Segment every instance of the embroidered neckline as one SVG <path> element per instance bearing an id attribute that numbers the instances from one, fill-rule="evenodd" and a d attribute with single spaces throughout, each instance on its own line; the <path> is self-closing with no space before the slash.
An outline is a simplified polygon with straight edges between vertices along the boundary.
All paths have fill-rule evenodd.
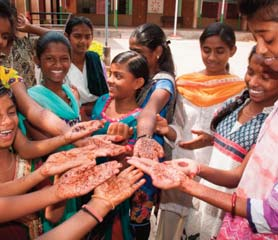
<path id="1" fill-rule="evenodd" d="M 118 122 L 129 116 L 134 114 L 135 113 L 140 111 L 142 109 L 138 107 L 131 111 L 118 118 L 112 118 L 106 115 L 106 111 L 112 100 L 112 99 L 109 95 L 109 98 L 107 100 L 101 113 L 102 118 L 103 118 L 108 121 L 111 122 Z"/>

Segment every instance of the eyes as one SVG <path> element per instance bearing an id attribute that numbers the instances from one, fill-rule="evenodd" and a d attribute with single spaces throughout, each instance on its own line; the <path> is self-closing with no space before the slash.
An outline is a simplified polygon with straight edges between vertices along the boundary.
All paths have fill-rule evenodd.
<path id="1" fill-rule="evenodd" d="M 92 34 L 85 34 L 87 35 L 81 34 L 72 34 L 72 37 L 77 40 L 80 41 L 84 38 L 86 40 L 91 40 L 92 38 Z"/>
<path id="2" fill-rule="evenodd" d="M 43 60 L 48 63 L 51 64 L 53 64 L 57 62 L 58 61 L 60 61 L 62 63 L 69 63 L 70 61 L 70 57 L 68 56 L 63 56 L 59 58 L 58 58 L 54 56 L 44 56 L 46 57 L 42 57 L 42 61 Z"/>
<path id="3" fill-rule="evenodd" d="M 215 53 L 220 55 L 225 53 L 225 49 L 222 47 L 218 47 L 220 48 L 213 49 L 209 47 L 203 47 L 202 50 L 205 54 L 211 54 L 214 50 L 215 52 Z"/>
<path id="4" fill-rule="evenodd" d="M 249 77 L 253 77 L 257 75 L 258 75 L 258 78 L 265 81 L 270 80 L 271 78 L 269 74 L 265 72 L 258 71 L 256 72 L 252 67 L 248 67 L 247 71 L 247 75 L 251 76 Z"/>

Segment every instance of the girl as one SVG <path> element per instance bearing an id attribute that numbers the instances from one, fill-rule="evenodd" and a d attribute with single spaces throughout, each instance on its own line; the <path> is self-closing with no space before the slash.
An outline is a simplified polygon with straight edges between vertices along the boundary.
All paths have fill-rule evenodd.
<path id="1" fill-rule="evenodd" d="M 51 135 L 56 136 L 65 133 L 70 128 L 65 123 L 49 111 L 44 109 L 28 96 L 24 82 L 23 78 L 19 76 L 17 72 L 13 69 L 7 68 L 3 66 L 3 62 L 0 60 L 0 85 L 8 89 L 12 89 L 16 100 L 18 104 L 19 111 L 24 114 L 33 125 L 41 129 Z M 17 131 L 17 136 L 13 145 L 16 151 L 24 158 L 28 159 L 32 159 L 46 154 L 43 148 L 38 148 L 36 142 L 29 141 L 21 132 L 22 131 Z M 9 40 L 9 36 L 13 36 L 14 32 L 14 26 L 11 9 L 5 4 L 2 5 L 2 1 L 1 0 L 0 15 L 0 21 L 3 21 L 0 25 L 0 36 L 2 40 L 0 45 L 0 49 L 4 49 L 8 44 Z"/>
<path id="2" fill-rule="evenodd" d="M 134 155 L 156 159 L 163 156 L 163 149 L 161 146 L 164 142 L 161 135 L 154 134 L 156 119 L 156 114 L 160 114 L 162 117 L 166 117 L 171 123 L 173 114 L 175 101 L 174 66 L 171 51 L 168 45 L 165 34 L 160 27 L 154 24 L 148 23 L 137 27 L 131 35 L 129 41 L 130 49 L 138 52 L 145 56 L 147 60 L 150 74 L 150 81 L 143 89 L 137 99 L 137 102 L 143 109 L 138 119 L 137 133 L 138 135 L 136 143 L 134 147 Z M 148 239 L 150 230 L 150 220 L 151 210 L 157 194 L 157 190 L 152 186 L 150 178 L 146 176 L 146 184 L 133 196 L 132 205 L 131 220 L 136 233 L 136 239 Z"/>
<path id="3" fill-rule="evenodd" d="M 104 134 L 114 132 L 117 124 L 120 127 L 125 124 L 134 129 L 131 137 L 128 132 L 124 134 L 129 145 L 134 145 L 137 134 L 136 128 L 137 122 L 137 118 L 141 111 L 136 101 L 136 97 L 139 93 L 141 88 L 148 83 L 149 71 L 146 59 L 138 53 L 132 51 L 128 51 L 119 54 L 112 60 L 111 67 L 111 75 L 108 79 L 109 94 L 106 94 L 100 97 L 97 101 L 92 112 L 92 119 L 102 119 L 106 120 L 104 127 L 96 132 L 94 134 Z M 106 226 L 104 229 L 108 238 L 112 240 L 112 235 L 116 234 L 115 230 L 122 235 L 122 238 L 127 240 L 132 239 L 129 223 L 129 204 L 127 200 L 115 210 L 106 221 Z M 98 228 L 95 230 L 96 234 L 100 234 L 101 230 Z M 121 229 L 117 224 L 120 220 Z"/>
<path id="4" fill-rule="evenodd" d="M 90 117 L 91 111 L 93 104 L 97 99 L 101 95 L 108 93 L 108 90 L 106 82 L 105 71 L 99 56 L 96 52 L 88 51 L 88 49 L 93 39 L 93 26 L 91 22 L 88 18 L 82 17 L 73 17 L 67 22 L 65 29 L 65 34 L 69 40 L 71 44 L 72 48 L 72 61 L 70 69 L 67 75 L 67 81 L 72 85 L 76 87 L 80 95 L 81 111 L 82 118 L 87 121 Z"/>
<path id="5" fill-rule="evenodd" d="M 35 61 L 40 68 L 42 73 L 42 84 L 31 88 L 28 90 L 28 94 L 39 104 L 44 108 L 48 109 L 64 121 L 69 126 L 75 125 L 76 123 L 80 121 L 79 112 L 79 105 L 75 97 L 70 88 L 67 84 L 64 84 L 64 80 L 71 64 L 71 49 L 69 41 L 61 33 L 54 31 L 50 31 L 40 37 L 37 44 Z M 74 214 L 77 210 L 77 206 L 76 199 L 72 199 L 67 202 L 66 210 L 57 206 L 56 212 L 51 210 L 56 208 L 56 206 L 47 208 L 45 214 L 46 218 L 43 223 L 44 231 L 47 231 L 53 227 L 53 224 L 60 220 L 62 221 Z M 37 129 L 32 125 L 25 121 L 25 125 L 28 133 L 33 139 L 40 139 L 48 136 L 43 132 Z M 71 144 L 58 149 L 58 151 L 69 149 L 73 147 Z"/>
<path id="6" fill-rule="evenodd" d="M 26 87 L 30 87 L 36 84 L 35 75 L 35 64 L 33 60 L 34 54 L 34 46 L 33 41 L 26 37 L 19 37 L 16 31 L 17 11 L 15 8 L 10 6 L 7 1 L 1 0 L 0 3 L 0 24 L 3 32 L 1 32 L 3 41 L 1 41 L 0 48 L 0 52 L 4 54 L 2 59 L 2 64 L 6 67 L 10 67 L 16 69 L 19 73 L 24 79 Z"/>
<path id="7" fill-rule="evenodd" d="M 158 133 L 165 135 L 172 141 L 179 144 L 180 147 L 174 147 L 173 154 L 173 158 L 186 157 L 191 158 L 201 162 L 207 159 L 207 163 L 210 158 L 212 147 L 194 150 L 190 141 L 196 133 L 199 138 L 203 137 L 201 131 L 210 132 L 209 125 L 215 111 L 227 99 L 240 93 L 245 88 L 245 83 L 237 76 L 230 74 L 228 61 L 236 53 L 236 41 L 235 34 L 232 28 L 223 23 L 212 23 L 204 29 L 199 39 L 202 58 L 205 68 L 199 72 L 190 73 L 178 77 L 176 81 L 179 101 L 174 116 L 174 122 L 172 128 L 158 129 Z M 173 236 L 180 238 L 188 211 L 188 207 L 192 206 L 191 199 L 185 194 L 176 190 L 162 192 L 160 207 L 161 211 L 161 216 L 158 228 L 158 239 L 167 239 L 167 237 Z M 170 221 L 175 227 L 170 229 Z M 204 137 L 203 141 L 211 141 Z M 173 147 L 176 146 L 172 143 Z"/>
<path id="8" fill-rule="evenodd" d="M 84 163 L 88 163 L 91 159 L 76 161 L 69 160 L 70 158 L 63 162 L 59 161 L 59 168 L 57 168 L 57 163 L 56 158 L 49 159 L 41 168 L 31 173 L 31 166 L 30 162 L 22 158 L 19 154 L 13 153 L 10 149 L 17 136 L 18 126 L 18 120 L 17 113 L 12 93 L 4 87 L 0 87 L 0 159 L 0 196 L 7 196 L 24 193 L 37 184 L 48 177 L 54 174 L 59 174 L 70 168 L 80 165 Z M 41 223 L 38 214 L 34 213 L 16 221 L 0 225 L 0 234 L 2 238 L 7 239 L 33 239 L 41 233 Z M 73 128 L 65 135 L 37 142 L 38 147 L 43 149 L 47 152 L 51 151 L 55 146 L 57 147 L 75 140 L 91 132 L 85 129 L 87 126 L 89 130 L 91 128 L 87 123 L 79 124 L 78 128 Z"/>

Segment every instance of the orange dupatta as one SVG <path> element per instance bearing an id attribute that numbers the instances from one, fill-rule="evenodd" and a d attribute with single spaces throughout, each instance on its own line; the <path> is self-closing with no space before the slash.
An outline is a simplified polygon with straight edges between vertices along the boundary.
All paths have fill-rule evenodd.
<path id="1" fill-rule="evenodd" d="M 206 107 L 214 105 L 223 102 L 229 98 L 235 95 L 240 93 L 246 86 L 244 81 L 235 75 L 221 75 L 211 76 L 205 75 L 201 73 L 192 73 L 190 74 L 185 74 L 181 76 L 176 79 L 176 84 L 178 93 L 195 105 L 202 107 Z"/>

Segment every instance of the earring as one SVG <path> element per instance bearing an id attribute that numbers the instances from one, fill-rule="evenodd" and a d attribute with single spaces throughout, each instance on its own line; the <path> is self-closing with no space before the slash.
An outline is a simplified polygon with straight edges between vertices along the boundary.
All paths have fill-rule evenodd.
<path id="1" fill-rule="evenodd" d="M 158 56 L 157 54 L 157 61 L 160 57 L 159 54 Z"/>

